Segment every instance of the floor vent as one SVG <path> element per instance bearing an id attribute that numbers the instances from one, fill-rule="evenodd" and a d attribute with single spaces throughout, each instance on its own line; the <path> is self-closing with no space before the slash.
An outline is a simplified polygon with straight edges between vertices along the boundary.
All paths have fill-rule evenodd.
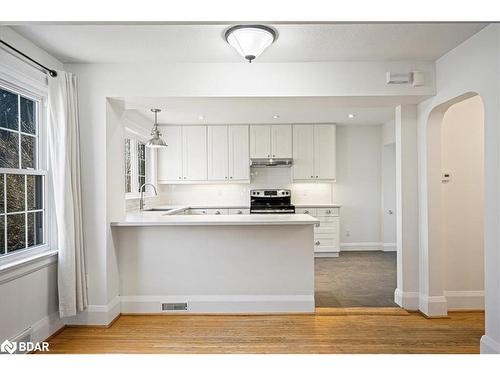
<path id="1" fill-rule="evenodd" d="M 31 343 L 32 341 L 32 333 L 33 331 L 31 327 L 22 332 L 18 335 L 10 340 L 11 341 L 17 343 L 15 352 L 12 354 L 25 354 L 29 352 L 25 350 L 22 350 L 22 346 L 18 344 L 21 343 Z"/>
<path id="2" fill-rule="evenodd" d="M 187 303 L 162 303 L 162 311 L 187 311 L 188 309 Z"/>

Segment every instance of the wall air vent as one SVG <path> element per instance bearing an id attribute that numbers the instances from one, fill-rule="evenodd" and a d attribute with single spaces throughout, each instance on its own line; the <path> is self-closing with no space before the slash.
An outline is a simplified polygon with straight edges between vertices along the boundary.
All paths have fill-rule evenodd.
<path id="1" fill-rule="evenodd" d="M 187 311 L 188 309 L 187 303 L 162 303 L 162 311 Z"/>

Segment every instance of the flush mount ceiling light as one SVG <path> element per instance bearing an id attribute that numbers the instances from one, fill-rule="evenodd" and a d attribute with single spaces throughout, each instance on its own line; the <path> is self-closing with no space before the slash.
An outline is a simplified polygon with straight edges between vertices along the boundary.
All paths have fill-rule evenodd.
<path id="1" fill-rule="evenodd" d="M 348 118 L 352 119 L 355 118 L 355 114 L 348 114 Z"/>
<path id="2" fill-rule="evenodd" d="M 237 25 L 228 29 L 225 34 L 225 38 L 228 44 L 235 48 L 237 52 L 251 63 L 258 56 L 277 39 L 277 35 L 276 31 L 269 27 L 261 25 Z"/>
<path id="3" fill-rule="evenodd" d="M 154 124 L 151 133 L 152 138 L 146 143 L 146 147 L 158 148 L 163 147 L 167 147 L 167 143 L 163 140 L 161 132 L 158 129 L 158 124 L 157 117 L 159 112 L 161 112 L 161 109 L 151 109 L 151 110 L 154 114 Z"/>
<path id="4" fill-rule="evenodd" d="M 275 119 L 279 119 L 280 116 L 276 114 L 272 116 L 274 120 Z"/>
<path id="5" fill-rule="evenodd" d="M 204 120 L 205 118 L 205 116 L 203 115 L 199 115 L 198 118 L 200 120 Z"/>

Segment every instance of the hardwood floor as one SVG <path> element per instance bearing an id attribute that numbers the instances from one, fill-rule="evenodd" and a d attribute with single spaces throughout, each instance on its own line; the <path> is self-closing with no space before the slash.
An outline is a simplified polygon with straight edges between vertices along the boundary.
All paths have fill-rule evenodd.
<path id="1" fill-rule="evenodd" d="M 479 353 L 479 339 L 484 331 L 484 312 L 456 312 L 443 319 L 427 319 L 417 313 L 409 313 L 399 309 L 383 309 L 319 309 L 316 315 L 214 315 L 122 316 L 109 328 L 87 327 L 67 327 L 50 340 L 50 353 Z"/>

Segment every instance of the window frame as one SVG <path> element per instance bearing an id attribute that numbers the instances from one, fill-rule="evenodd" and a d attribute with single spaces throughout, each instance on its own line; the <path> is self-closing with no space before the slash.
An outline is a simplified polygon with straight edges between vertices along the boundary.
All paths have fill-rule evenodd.
<path id="1" fill-rule="evenodd" d="M 148 139 L 146 135 L 137 130 L 126 127 L 122 144 L 123 164 L 123 183 L 122 185 L 125 192 L 125 199 L 128 200 L 139 199 L 140 197 L 138 179 L 138 142 L 146 144 Z M 156 153 L 154 149 L 145 146 L 145 155 L 146 159 L 145 172 L 146 174 L 145 179 L 146 183 L 153 183 L 156 187 L 156 175 L 154 167 L 156 164 Z M 125 161 L 125 140 L 130 139 L 131 178 L 131 192 L 126 192 L 125 189 L 126 184 Z M 153 197 L 154 195 L 150 189 L 146 189 L 144 193 L 144 197 Z"/>
<path id="2" fill-rule="evenodd" d="M 36 131 L 36 168 L 32 169 L 12 168 L 0 168 L 0 174 L 5 174 L 38 175 L 42 176 L 42 194 L 43 240 L 42 244 L 29 247 L 0 255 L 0 270 L 11 264 L 17 264 L 23 260 L 27 260 L 46 252 L 51 251 L 55 248 L 54 221 L 52 214 L 53 191 L 49 188 L 51 185 L 51 179 L 49 171 L 47 135 L 48 117 L 47 107 L 48 99 L 48 90 L 40 89 L 28 84 L 24 85 L 22 81 L 16 80 L 16 84 L 12 83 L 0 73 L 0 87 L 15 94 L 37 102 L 36 109 L 37 126 Z M 6 201 L 6 178 L 4 181 L 4 204 Z M 29 210 L 25 207 L 24 213 L 39 210 Z M 26 186 L 26 178 L 25 181 L 25 200 L 27 195 Z M 5 230 L 4 236 L 4 240 L 7 241 L 7 234 Z M 9 214 L 5 213 L 5 225 Z M 20 128 L 16 134 L 23 134 Z M 27 223 L 27 215 L 25 215 L 25 226 Z M 19 138 L 19 146 L 21 141 Z M 19 152 L 21 155 L 21 148 Z"/>

